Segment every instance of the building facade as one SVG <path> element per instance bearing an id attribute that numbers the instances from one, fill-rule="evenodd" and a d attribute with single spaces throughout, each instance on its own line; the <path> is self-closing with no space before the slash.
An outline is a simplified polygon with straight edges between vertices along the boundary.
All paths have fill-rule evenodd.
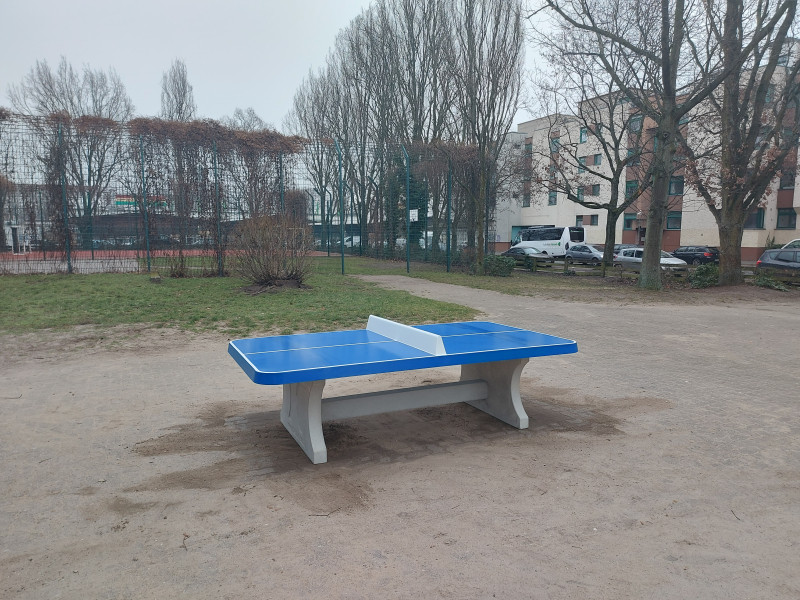
<path id="1" fill-rule="evenodd" d="M 586 242 L 600 246 L 605 242 L 608 211 L 602 208 L 589 208 L 569 198 L 579 198 L 600 204 L 608 203 L 612 195 L 612 181 L 616 181 L 617 205 L 630 200 L 614 226 L 616 243 L 643 244 L 646 233 L 649 193 L 641 180 L 645 177 L 647 156 L 653 149 L 655 124 L 636 114 L 632 106 L 623 100 L 605 105 L 607 117 L 597 116 L 598 124 L 587 123 L 587 114 L 600 114 L 596 106 L 578 111 L 582 118 L 571 115 L 551 115 L 518 124 L 514 140 L 521 138 L 528 167 L 523 179 L 521 197 L 503 200 L 509 204 L 503 220 L 497 219 L 497 238 L 512 242 L 518 230 L 535 225 L 584 226 Z M 798 155 L 796 146 L 785 160 L 783 171 L 778 171 L 759 204 L 745 222 L 742 243 L 742 261 L 755 261 L 766 247 L 783 244 L 798 237 L 797 214 L 800 210 L 800 191 L 795 188 Z M 682 163 L 683 158 L 678 155 L 669 185 L 668 213 L 664 223 L 662 246 L 667 251 L 686 245 L 720 245 L 716 220 L 703 199 L 690 183 Z M 687 118 L 681 125 L 683 134 L 688 137 L 706 135 L 703 127 Z M 616 178 L 612 177 L 613 163 L 621 164 L 620 158 L 630 157 L 632 153 L 638 153 L 636 159 L 628 161 Z"/>

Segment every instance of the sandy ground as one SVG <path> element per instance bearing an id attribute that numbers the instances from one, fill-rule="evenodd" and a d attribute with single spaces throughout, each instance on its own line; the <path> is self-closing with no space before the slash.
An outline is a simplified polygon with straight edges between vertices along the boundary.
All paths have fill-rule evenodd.
<path id="1" fill-rule="evenodd" d="M 489 319 L 578 340 L 577 355 L 534 359 L 523 371 L 522 394 L 532 427 L 521 432 L 465 405 L 379 415 L 325 425 L 329 463 L 313 466 L 279 423 L 280 388 L 253 385 L 228 356 L 225 338 L 194 336 L 169 330 L 94 330 L 0 338 L 0 452 L 0 598 L 95 598 L 242 598 L 701 598 L 794 599 L 800 597 L 800 444 L 798 344 L 800 325 L 799 295 L 709 296 L 706 304 L 581 302 L 520 297 L 389 276 L 376 278 L 381 284 L 476 307 Z M 457 368 L 328 382 L 327 395 L 455 380 Z"/>

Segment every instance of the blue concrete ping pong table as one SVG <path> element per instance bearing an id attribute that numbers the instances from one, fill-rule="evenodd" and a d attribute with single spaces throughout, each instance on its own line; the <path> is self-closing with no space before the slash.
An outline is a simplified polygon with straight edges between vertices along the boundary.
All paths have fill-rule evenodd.
<path id="1" fill-rule="evenodd" d="M 332 332 L 288 335 L 234 340 L 229 343 L 229 353 L 254 383 L 269 385 L 284 385 L 281 421 L 314 464 L 327 462 L 327 452 L 322 431 L 322 422 L 360 416 L 464 402 L 520 429 L 528 428 L 528 417 L 522 406 L 519 389 L 521 371 L 530 358 L 572 353 L 577 352 L 577 342 L 570 340 L 491 322 L 466 322 L 411 326 L 370 315 L 366 329 Z M 461 377 L 457 382 L 339 397 L 321 398 L 326 379 L 448 366 L 461 365 Z"/>

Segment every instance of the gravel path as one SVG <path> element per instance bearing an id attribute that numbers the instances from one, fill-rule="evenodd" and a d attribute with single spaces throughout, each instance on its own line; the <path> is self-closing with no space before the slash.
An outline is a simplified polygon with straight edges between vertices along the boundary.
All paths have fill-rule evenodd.
<path id="1" fill-rule="evenodd" d="M 800 305 L 795 298 L 717 300 L 702 305 L 587 303 L 514 296 L 394 276 L 368 277 L 380 285 L 475 307 L 485 318 L 578 340 L 579 354 L 531 360 L 523 373 L 522 394 L 532 427 L 521 432 L 467 406 L 457 405 L 361 418 L 325 425 L 329 463 L 313 466 L 279 424 L 280 389 L 253 385 L 227 355 L 224 338 L 191 336 L 169 330 L 93 331 L 1 338 L 0 395 L 0 597 L 7 598 L 571 598 L 715 598 L 794 599 L 800 596 L 800 371 L 797 367 Z M 457 368 L 330 381 L 325 393 L 335 395 L 455 379 Z"/>

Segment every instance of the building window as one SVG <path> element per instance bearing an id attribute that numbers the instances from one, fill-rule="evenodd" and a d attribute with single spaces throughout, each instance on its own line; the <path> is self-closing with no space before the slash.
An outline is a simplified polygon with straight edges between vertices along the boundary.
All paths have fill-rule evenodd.
<path id="1" fill-rule="evenodd" d="M 522 207 L 530 207 L 531 203 L 531 193 L 527 192 L 523 194 Z"/>
<path id="2" fill-rule="evenodd" d="M 767 90 L 765 100 L 766 103 L 770 103 L 774 100 L 775 94 L 775 85 L 773 84 L 769 84 L 767 88 Z"/>
<path id="3" fill-rule="evenodd" d="M 583 216 L 581 215 L 577 215 L 576 218 L 576 226 L 579 227 L 583 226 Z"/>
<path id="4" fill-rule="evenodd" d="M 623 230 L 634 230 L 636 223 L 636 214 L 630 213 L 626 213 L 624 216 Z"/>
<path id="5" fill-rule="evenodd" d="M 780 181 L 780 189 L 791 189 L 795 187 L 795 170 L 784 170 L 781 176 Z"/>
<path id="6" fill-rule="evenodd" d="M 599 196 L 600 194 L 600 184 L 595 184 L 591 186 L 591 195 L 594 196 Z"/>
<path id="7" fill-rule="evenodd" d="M 682 213 L 679 211 L 670 211 L 667 216 L 666 225 L 666 230 L 681 230 L 681 217 Z"/>
<path id="8" fill-rule="evenodd" d="M 597 166 L 601 165 L 602 159 L 602 155 L 600 154 L 595 154 L 593 157 L 593 165 Z"/>
<path id="9" fill-rule="evenodd" d="M 533 147 L 532 143 L 526 143 L 524 146 L 524 151 L 527 156 L 531 156 L 533 153 Z"/>
<path id="10" fill-rule="evenodd" d="M 586 142 L 588 138 L 588 134 L 587 129 L 586 127 L 581 127 L 580 129 L 579 138 L 579 142 L 581 143 Z"/>
<path id="11" fill-rule="evenodd" d="M 630 119 L 629 124 L 630 131 L 635 133 L 640 132 L 642 128 L 643 118 L 640 114 Z"/>
<path id="12" fill-rule="evenodd" d="M 778 208 L 777 223 L 776 229 L 796 229 L 796 214 L 794 208 L 784 208 L 779 210 Z"/>
<path id="13" fill-rule="evenodd" d="M 597 226 L 598 224 L 598 215 L 594 214 L 595 215 L 590 215 L 590 219 L 589 224 L 591 226 Z"/>
<path id="14" fill-rule="evenodd" d="M 577 171 L 579 174 L 585 172 L 586 158 L 585 156 L 578 158 L 578 167 Z"/>
<path id="15" fill-rule="evenodd" d="M 638 148 L 629 148 L 627 151 L 628 162 L 628 166 L 639 166 L 641 162 L 641 154 Z"/>
<path id="16" fill-rule="evenodd" d="M 750 213 L 744 224 L 745 229 L 764 229 L 764 208 L 758 208 Z"/>
<path id="17" fill-rule="evenodd" d="M 579 202 L 584 200 L 584 188 L 585 187 L 581 186 L 577 188 L 577 199 Z"/>
<path id="18" fill-rule="evenodd" d="M 559 151 L 560 145 L 560 138 L 556 137 L 557 138 L 551 138 L 550 141 L 550 152 L 552 153 L 556 153 Z"/>
<path id="19" fill-rule="evenodd" d="M 557 192 L 555 191 L 550 191 L 548 195 L 548 205 L 552 206 L 557 204 Z"/>
<path id="20" fill-rule="evenodd" d="M 626 180 L 625 195 L 625 199 L 630 199 L 634 197 L 638 192 L 638 180 Z"/>
<path id="21" fill-rule="evenodd" d="M 684 176 L 674 176 L 670 178 L 669 187 L 669 195 L 683 195 L 684 191 Z"/>

